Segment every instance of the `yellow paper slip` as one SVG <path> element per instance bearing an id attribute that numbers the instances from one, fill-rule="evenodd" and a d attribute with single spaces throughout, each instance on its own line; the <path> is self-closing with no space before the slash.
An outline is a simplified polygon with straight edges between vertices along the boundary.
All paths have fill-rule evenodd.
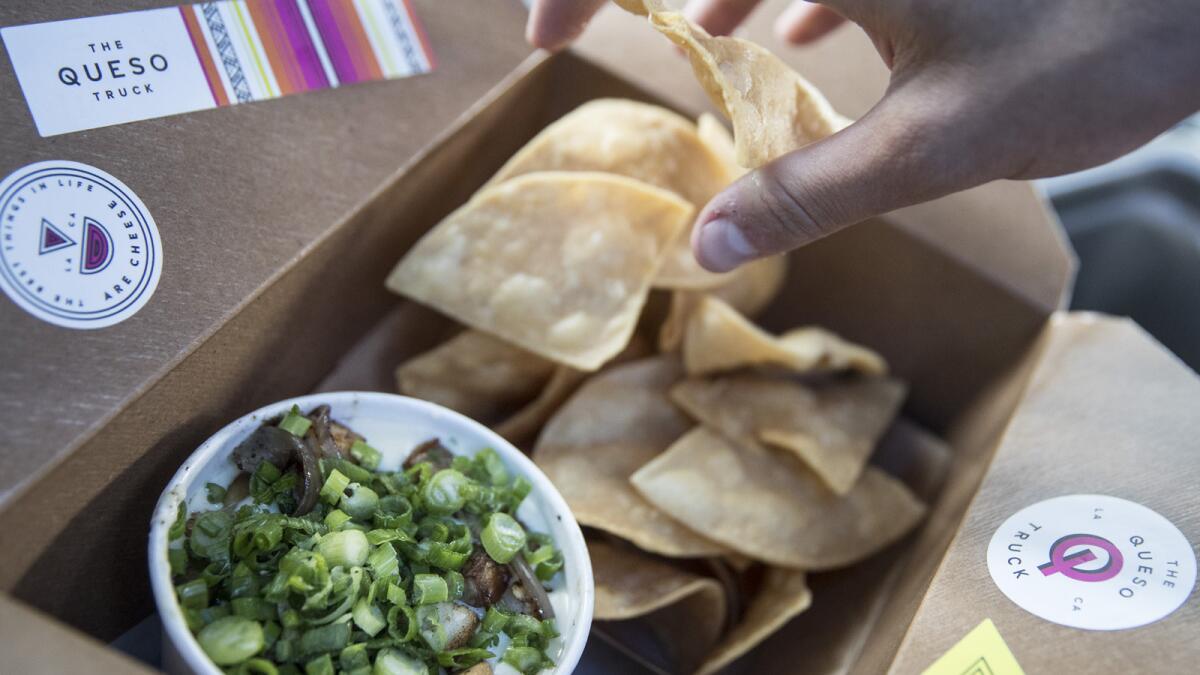
<path id="1" fill-rule="evenodd" d="M 923 675 L 1024 675 L 1024 673 L 993 623 L 990 619 L 985 619 L 953 647 L 928 668 L 924 671 Z"/>

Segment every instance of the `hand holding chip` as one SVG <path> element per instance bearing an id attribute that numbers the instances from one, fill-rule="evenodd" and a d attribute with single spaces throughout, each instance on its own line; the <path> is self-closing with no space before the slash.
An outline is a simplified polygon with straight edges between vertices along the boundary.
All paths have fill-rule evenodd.
<path id="1" fill-rule="evenodd" d="M 857 122 L 841 128 L 831 110 L 792 110 L 794 127 L 825 118 L 834 128 L 798 129 L 785 153 L 779 153 L 768 130 L 764 139 L 743 139 L 735 107 L 741 102 L 773 115 L 777 107 L 758 101 L 735 101 L 725 89 L 723 106 L 711 87 L 708 92 L 733 120 L 742 166 L 757 167 L 712 199 L 700 213 L 692 246 L 703 267 L 722 272 L 764 255 L 790 250 L 870 217 L 997 179 L 1025 179 L 1055 175 L 1094 166 L 1135 148 L 1200 107 L 1200 87 L 1195 86 L 1193 67 L 1200 57 L 1200 15 L 1188 0 L 1164 0 L 1150 8 L 1136 4 L 1062 0 L 1051 3 L 998 3 L 985 0 L 829 0 L 815 7 L 797 1 L 780 16 L 775 28 L 783 40 L 798 44 L 812 41 L 836 27 L 845 17 L 864 28 L 893 74 L 885 97 Z M 651 16 L 651 22 L 689 52 L 695 68 L 727 66 L 748 43 L 723 43 L 674 19 L 659 0 L 617 0 L 626 9 Z M 535 0 L 527 34 L 534 45 L 555 49 L 575 38 L 604 0 Z M 730 33 L 750 12 L 759 0 L 692 0 L 684 13 L 714 35 Z M 825 101 L 797 76 L 801 105 L 819 109 Z"/>

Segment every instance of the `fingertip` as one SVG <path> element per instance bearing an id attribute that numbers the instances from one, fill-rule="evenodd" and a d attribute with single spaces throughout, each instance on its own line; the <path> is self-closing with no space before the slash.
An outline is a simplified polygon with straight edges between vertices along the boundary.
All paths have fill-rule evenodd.
<path id="1" fill-rule="evenodd" d="M 533 47 L 553 52 L 561 50 L 576 36 L 569 34 L 563 26 L 556 27 L 550 26 L 536 14 L 531 14 L 526 26 L 525 39 Z"/>
<path id="2" fill-rule="evenodd" d="M 761 0 L 689 0 L 683 8 L 683 15 L 712 35 L 718 36 L 729 35 L 744 21 Z"/>
<path id="3" fill-rule="evenodd" d="M 812 4 L 804 0 L 797 0 L 781 13 L 774 23 L 774 32 L 778 39 L 793 45 L 804 45 L 812 43 L 823 37 L 844 22 L 844 18 L 833 10 L 821 5 Z"/>
<path id="4" fill-rule="evenodd" d="M 737 224 L 721 216 L 698 225 L 693 232 L 692 241 L 693 252 L 699 264 L 708 271 L 718 273 L 728 272 L 761 255 L 753 246 Z"/>
<path id="5" fill-rule="evenodd" d="M 797 30 L 810 10 L 810 8 L 796 1 L 790 5 L 777 16 L 773 24 L 773 31 L 778 40 L 791 44 L 797 44 Z"/>
<path id="6" fill-rule="evenodd" d="M 526 26 L 525 36 L 528 43 L 535 47 L 551 51 L 557 51 L 566 47 L 583 32 L 592 14 L 602 6 L 605 0 L 533 0 Z"/>

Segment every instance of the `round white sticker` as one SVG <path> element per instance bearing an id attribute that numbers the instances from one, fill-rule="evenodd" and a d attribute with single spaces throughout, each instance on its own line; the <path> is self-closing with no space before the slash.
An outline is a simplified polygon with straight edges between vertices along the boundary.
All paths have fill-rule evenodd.
<path id="1" fill-rule="evenodd" d="M 95 329 L 110 326 L 131 317 L 145 305 L 156 289 L 163 265 L 159 233 L 149 210 L 130 188 L 110 174 L 89 165 L 68 161 L 46 161 L 25 166 L 0 181 L 0 287 L 15 303 L 38 318 L 57 325 L 77 329 Z"/>
<path id="2" fill-rule="evenodd" d="M 1048 621 L 1076 628 L 1092 630 L 1120 630 L 1149 624 L 1168 616 L 1186 601 L 1195 583 L 1197 570 L 1195 552 L 1180 530 L 1157 512 L 1131 501 L 1105 495 L 1071 495 L 1049 499 L 1024 508 L 1007 519 L 993 535 L 987 551 L 988 570 L 1000 590 L 1020 607 Z"/>

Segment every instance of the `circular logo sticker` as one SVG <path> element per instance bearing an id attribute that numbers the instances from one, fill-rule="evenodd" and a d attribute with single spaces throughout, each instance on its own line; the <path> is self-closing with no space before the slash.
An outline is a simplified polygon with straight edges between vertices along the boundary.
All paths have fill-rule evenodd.
<path id="1" fill-rule="evenodd" d="M 158 229 L 146 206 L 123 182 L 95 167 L 71 161 L 47 161 L 24 166 L 0 182 L 0 287 L 19 306 L 40 319 L 61 326 L 78 329 L 96 329 L 116 324 L 135 314 L 152 297 L 161 275 L 162 259 Z"/>
<path id="2" fill-rule="evenodd" d="M 1049 499 L 1024 508 L 1007 519 L 993 535 L 986 554 L 990 576 L 1005 595 L 1023 609 L 1054 623 L 1089 630 L 1119 630 L 1145 625 L 1164 618 L 1181 606 L 1191 593 L 1196 579 L 1196 558 L 1190 543 L 1170 521 L 1151 509 L 1130 501 L 1105 495 L 1071 495 Z"/>

